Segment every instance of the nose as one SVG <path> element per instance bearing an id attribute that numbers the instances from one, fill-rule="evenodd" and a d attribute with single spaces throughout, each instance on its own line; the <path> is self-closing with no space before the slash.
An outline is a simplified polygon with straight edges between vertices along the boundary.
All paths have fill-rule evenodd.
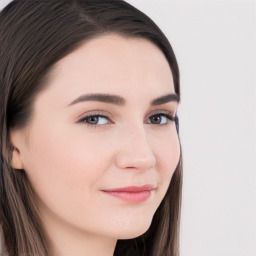
<path id="1" fill-rule="evenodd" d="M 144 171 L 150 169 L 156 165 L 156 157 L 151 148 L 149 144 L 143 127 L 131 127 L 131 125 L 129 130 L 121 134 L 120 135 L 118 151 L 115 158 L 115 162 L 117 167 L 121 169 L 133 168 L 134 169 Z"/>

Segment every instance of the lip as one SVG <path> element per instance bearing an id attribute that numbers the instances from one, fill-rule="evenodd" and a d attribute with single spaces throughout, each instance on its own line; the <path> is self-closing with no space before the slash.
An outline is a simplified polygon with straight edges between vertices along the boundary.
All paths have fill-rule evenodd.
<path id="1" fill-rule="evenodd" d="M 147 185 L 139 186 L 130 186 L 121 188 L 117 188 L 104 190 L 102 191 L 111 192 L 138 192 L 154 190 L 155 188 L 156 187 L 150 184 L 145 184 Z"/>
<path id="2" fill-rule="evenodd" d="M 101 190 L 105 193 L 109 195 L 117 198 L 127 202 L 134 203 L 139 203 L 145 201 L 150 197 L 153 190 L 155 190 L 155 188 L 153 185 L 149 184 L 141 186 L 131 186 L 120 188 L 111 189 L 107 190 Z"/>

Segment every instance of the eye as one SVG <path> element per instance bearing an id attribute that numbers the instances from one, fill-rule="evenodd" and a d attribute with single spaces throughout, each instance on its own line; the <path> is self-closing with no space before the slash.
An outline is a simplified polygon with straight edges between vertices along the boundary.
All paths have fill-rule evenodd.
<path id="1" fill-rule="evenodd" d="M 149 118 L 152 124 L 164 125 L 168 124 L 169 119 L 171 121 L 175 121 L 175 117 L 174 117 L 171 115 L 164 113 L 159 113 L 157 114 L 156 114 L 152 116 Z"/>
<path id="2" fill-rule="evenodd" d="M 93 127 L 96 127 L 101 125 L 105 125 L 111 123 L 109 117 L 103 115 L 97 114 L 93 114 L 95 115 L 89 115 L 84 117 L 77 122 L 80 123 Z M 177 116 L 173 117 L 171 114 L 165 113 L 158 113 L 149 117 L 150 123 L 150 124 L 159 125 L 167 125 L 170 121 L 174 121 L 176 122 L 178 117 Z"/>
<path id="3" fill-rule="evenodd" d="M 90 126 L 103 125 L 108 123 L 109 119 L 108 117 L 101 115 L 90 115 L 85 117 L 78 121 L 80 122 Z"/>

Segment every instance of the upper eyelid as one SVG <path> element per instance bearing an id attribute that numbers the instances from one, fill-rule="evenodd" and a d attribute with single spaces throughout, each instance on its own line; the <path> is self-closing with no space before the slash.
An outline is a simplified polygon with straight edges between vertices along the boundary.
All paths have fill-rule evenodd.
<path id="1" fill-rule="evenodd" d="M 93 116 L 97 116 L 97 115 L 109 118 L 110 120 L 114 116 L 105 111 L 99 110 L 94 110 L 83 114 L 78 117 L 78 120 L 85 118 L 83 117 Z M 170 115 L 174 117 L 176 116 L 176 109 L 175 111 L 171 111 L 166 109 L 158 109 L 151 112 L 146 115 L 149 117 L 159 114 L 165 114 Z"/>
<path id="2" fill-rule="evenodd" d="M 105 116 L 110 118 L 114 116 L 107 111 L 101 110 L 96 110 L 98 109 L 91 111 L 86 112 L 88 113 L 84 113 L 80 115 L 79 115 L 78 119 L 87 116 L 100 115 Z M 158 114 L 169 114 L 175 116 L 176 112 L 176 109 L 174 110 L 161 109 L 158 109 L 156 110 L 151 111 L 145 115 L 149 117 L 150 117 L 150 116 Z"/>
<path id="3" fill-rule="evenodd" d="M 153 111 L 153 113 L 150 113 L 150 116 L 160 114 L 167 114 L 175 116 L 176 112 L 176 111 L 177 110 L 173 111 L 168 110 L 161 109 Z"/>

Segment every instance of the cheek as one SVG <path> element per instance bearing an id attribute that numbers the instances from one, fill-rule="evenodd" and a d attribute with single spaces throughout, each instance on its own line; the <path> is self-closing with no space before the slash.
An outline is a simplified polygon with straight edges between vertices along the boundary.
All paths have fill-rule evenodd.
<path id="1" fill-rule="evenodd" d="M 26 158 L 26 164 L 25 169 L 31 183 L 39 197 L 51 208 L 58 207 L 63 210 L 71 204 L 74 205 L 84 204 L 87 196 L 96 189 L 101 178 L 108 164 L 108 158 L 106 155 L 106 150 L 93 138 L 89 136 L 85 137 L 78 133 L 71 133 L 66 130 L 57 128 L 49 130 L 45 127 L 44 131 L 41 134 L 37 129 L 37 133 L 34 132 L 31 137 L 31 142 L 30 149 Z"/>
<path id="2" fill-rule="evenodd" d="M 157 150 L 158 157 L 159 161 L 158 162 L 159 166 L 158 167 L 160 178 L 160 187 L 162 187 L 167 191 L 169 185 L 174 172 L 175 171 L 179 161 L 180 157 L 180 145 L 178 137 L 176 133 L 171 134 L 173 135 L 167 136 L 166 136 L 165 140 L 162 140 L 162 142 L 161 147 L 159 143 Z"/>

